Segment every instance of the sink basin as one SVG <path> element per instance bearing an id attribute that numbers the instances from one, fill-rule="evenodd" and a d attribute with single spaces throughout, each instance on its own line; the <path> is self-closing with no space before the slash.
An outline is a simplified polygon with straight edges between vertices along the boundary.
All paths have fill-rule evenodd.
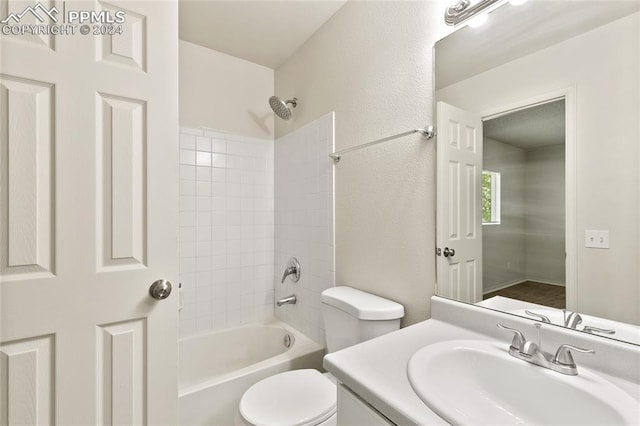
<path id="1" fill-rule="evenodd" d="M 640 425 L 640 403 L 606 379 L 587 369 L 580 367 L 580 357 L 576 356 L 579 371 L 577 376 L 567 376 L 517 359 L 507 354 L 508 343 L 476 340 L 452 340 L 429 345 L 417 351 L 409 361 L 407 370 L 408 378 L 415 392 L 426 405 L 447 421 L 456 425 Z"/>

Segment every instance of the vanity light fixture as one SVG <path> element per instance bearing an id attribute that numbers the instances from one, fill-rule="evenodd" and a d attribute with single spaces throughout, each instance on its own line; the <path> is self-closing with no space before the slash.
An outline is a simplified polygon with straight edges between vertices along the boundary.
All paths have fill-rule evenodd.
<path id="1" fill-rule="evenodd" d="M 469 20 L 484 11 L 486 16 L 491 10 L 499 5 L 499 4 L 505 0 L 481 0 L 471 6 L 471 0 L 459 0 L 457 4 L 448 7 L 445 11 L 445 21 L 447 25 L 458 25 Z"/>

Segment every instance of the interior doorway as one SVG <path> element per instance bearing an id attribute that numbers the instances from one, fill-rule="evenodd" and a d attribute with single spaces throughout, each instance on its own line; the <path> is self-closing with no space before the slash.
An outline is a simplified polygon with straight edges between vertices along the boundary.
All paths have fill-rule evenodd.
<path id="1" fill-rule="evenodd" d="M 566 208 L 566 110 L 565 99 L 561 98 L 489 117 L 483 121 L 482 226 L 482 266 L 483 300 L 497 295 L 558 308 L 565 308 L 567 303 L 566 284 L 566 239 L 567 231 Z"/>

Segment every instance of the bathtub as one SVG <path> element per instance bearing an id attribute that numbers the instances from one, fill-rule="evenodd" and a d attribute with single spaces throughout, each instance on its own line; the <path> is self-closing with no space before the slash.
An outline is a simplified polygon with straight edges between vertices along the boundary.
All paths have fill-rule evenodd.
<path id="1" fill-rule="evenodd" d="M 204 425 L 226 426 L 232 425 L 241 396 L 249 387 L 262 379 L 278 373 L 294 369 L 307 368 L 321 368 L 324 348 L 284 323 L 276 321 L 263 324 L 253 324 L 231 329 L 192 336 L 179 340 L 179 422 L 181 426 Z"/>

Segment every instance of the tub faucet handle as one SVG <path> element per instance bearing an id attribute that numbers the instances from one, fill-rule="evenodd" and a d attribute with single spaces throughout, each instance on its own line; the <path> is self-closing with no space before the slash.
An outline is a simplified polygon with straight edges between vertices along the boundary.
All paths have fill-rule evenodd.
<path id="1" fill-rule="evenodd" d="M 282 278 L 281 283 L 284 284 L 285 280 L 288 276 L 291 276 L 291 280 L 295 283 L 299 281 L 300 277 L 301 269 L 299 261 L 293 256 L 288 262 L 286 267 Z"/>

